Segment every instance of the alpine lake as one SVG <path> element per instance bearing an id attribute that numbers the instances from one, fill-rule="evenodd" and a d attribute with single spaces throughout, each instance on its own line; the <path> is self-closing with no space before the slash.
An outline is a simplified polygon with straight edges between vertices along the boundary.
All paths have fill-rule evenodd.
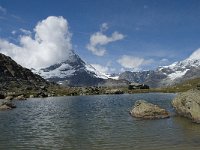
<path id="1" fill-rule="evenodd" d="M 31 149 L 54 150 L 126 150 L 189 150 L 200 150 L 200 125 L 193 123 L 189 120 L 181 117 L 176 116 L 171 104 L 171 100 L 175 97 L 176 94 L 153 93 L 148 93 L 144 94 L 133 94 L 111 95 L 83 96 L 52 97 L 46 98 L 34 98 L 23 101 L 13 101 L 17 106 L 17 108 L 9 111 L 0 111 L 0 150 L 27 150 Z M 129 111 L 136 101 L 141 99 L 146 100 L 154 104 L 156 104 L 168 110 L 173 115 L 170 118 L 157 120 L 148 120 L 136 119 L 129 115 Z"/>

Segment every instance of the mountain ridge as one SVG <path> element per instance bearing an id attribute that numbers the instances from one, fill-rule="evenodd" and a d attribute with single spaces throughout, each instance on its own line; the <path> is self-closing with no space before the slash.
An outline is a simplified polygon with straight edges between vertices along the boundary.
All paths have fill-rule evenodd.
<path id="1" fill-rule="evenodd" d="M 38 75 L 33 73 L 29 69 L 25 68 L 18 64 L 10 57 L 0 53 L 0 91 L 8 91 L 14 89 L 15 89 L 15 91 L 25 90 L 29 89 L 34 90 L 39 90 L 41 86 L 48 86 L 49 84 L 47 81 Z"/>
<path id="2" fill-rule="evenodd" d="M 149 87 L 163 87 L 175 85 L 177 83 L 183 82 L 183 81 L 200 77 L 200 59 L 196 58 L 191 58 L 191 55 L 190 57 L 184 60 L 172 63 L 171 65 L 159 67 L 157 69 L 153 70 L 136 72 L 127 72 L 127 71 L 120 74 L 119 79 L 123 79 L 127 80 L 131 82 L 143 83 L 149 85 L 151 86 Z"/>

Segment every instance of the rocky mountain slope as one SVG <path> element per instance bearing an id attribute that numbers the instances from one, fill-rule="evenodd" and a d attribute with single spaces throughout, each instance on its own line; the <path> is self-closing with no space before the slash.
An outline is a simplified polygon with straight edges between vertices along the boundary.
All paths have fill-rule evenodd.
<path id="1" fill-rule="evenodd" d="M 160 67 L 155 70 L 147 71 L 133 72 L 127 71 L 123 73 L 120 74 L 119 79 L 123 79 L 127 80 L 131 82 L 143 83 L 149 85 L 151 86 L 149 87 L 164 87 L 169 86 L 185 81 L 189 79 L 193 79 L 199 77 L 200 77 L 200 59 L 196 58 L 192 58 L 190 57 L 182 61 L 176 62 L 168 66 L 166 66 Z"/>
<path id="2" fill-rule="evenodd" d="M 109 79 L 106 75 L 102 74 L 89 64 L 85 63 L 78 55 L 73 52 L 72 52 L 65 61 L 52 65 L 50 67 L 39 69 L 41 70 L 36 70 L 32 69 L 33 72 L 36 73 L 49 81 L 57 82 L 58 83 L 67 86 L 121 86 L 128 85 L 128 82 L 124 80 L 119 80 Z"/>
<path id="3" fill-rule="evenodd" d="M 81 86 L 89 86 L 97 84 L 95 83 L 103 82 L 103 78 L 106 78 L 99 73 L 91 66 L 85 63 L 79 56 L 74 53 L 72 55 L 68 57 L 66 61 L 52 65 L 49 67 L 40 69 L 39 71 L 33 70 L 32 71 L 38 74 L 49 81 L 53 82 L 57 82 L 60 84 L 74 86 L 72 85 Z"/>
<path id="4" fill-rule="evenodd" d="M 13 60 L 9 57 L 5 55 L 0 53 L 0 91 L 16 91 L 31 90 L 35 90 L 40 89 L 41 86 L 47 86 L 49 83 L 44 79 L 38 75 L 35 74 L 31 72 L 31 70 L 24 68 L 18 64 Z"/>

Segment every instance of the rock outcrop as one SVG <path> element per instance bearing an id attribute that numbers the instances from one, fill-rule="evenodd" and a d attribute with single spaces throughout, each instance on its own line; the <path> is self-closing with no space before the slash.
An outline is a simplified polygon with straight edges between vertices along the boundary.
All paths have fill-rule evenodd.
<path id="1" fill-rule="evenodd" d="M 174 107 L 177 113 L 181 116 L 191 119 L 193 122 L 200 123 L 200 91 L 196 89 L 194 90 L 189 90 L 189 91 L 178 94 L 172 102 L 172 106 Z"/>
<path id="2" fill-rule="evenodd" d="M 13 60 L 9 57 L 5 55 L 0 53 L 0 99 L 13 100 L 11 99 L 24 100 L 31 95 L 32 95 L 36 93 L 42 93 L 47 92 L 49 87 L 51 87 L 51 91 L 58 87 L 56 84 L 50 83 L 38 75 L 33 73 L 32 72 L 32 71 L 19 65 Z M 45 97 L 44 93 L 41 97 Z"/>
<path id="3" fill-rule="evenodd" d="M 31 91 L 31 90 L 34 91 L 40 89 L 41 86 L 48 86 L 49 84 L 46 80 L 41 77 L 40 76 L 33 73 L 28 69 L 23 67 L 18 64 L 13 60 L 9 57 L 5 55 L 0 53 L 0 92 L 1 92 L 5 93 L 6 96 L 6 92 L 11 91 L 21 91 L 23 92 L 28 90 Z"/>
<path id="4" fill-rule="evenodd" d="M 20 100 L 26 100 L 25 96 L 24 95 L 20 95 L 16 97 L 13 99 Z"/>
<path id="5" fill-rule="evenodd" d="M 136 101 L 134 106 L 132 110 L 131 109 L 130 113 L 133 117 L 147 119 L 159 119 L 166 118 L 170 117 L 169 113 L 164 109 L 159 107 L 159 106 L 152 104 L 144 100 L 139 100 L 137 101 Z"/>
<path id="6" fill-rule="evenodd" d="M 12 101 L 7 100 L 5 101 L 0 102 L 0 110 L 9 110 L 17 107 L 11 102 Z"/>
<path id="7" fill-rule="evenodd" d="M 14 97 L 12 96 L 9 96 L 5 97 L 5 100 L 13 100 Z"/>

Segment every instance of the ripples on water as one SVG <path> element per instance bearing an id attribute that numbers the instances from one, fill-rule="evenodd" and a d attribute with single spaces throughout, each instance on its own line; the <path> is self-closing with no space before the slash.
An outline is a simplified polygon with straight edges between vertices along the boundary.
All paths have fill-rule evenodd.
<path id="1" fill-rule="evenodd" d="M 139 120 L 131 117 L 128 112 L 136 100 L 143 99 L 152 102 L 161 106 L 173 113 L 173 111 L 170 103 L 175 95 L 173 94 L 158 94 L 115 95 L 89 96 L 64 97 L 39 99 L 32 99 L 25 101 L 15 101 L 17 108 L 11 111 L 0 112 L 0 150 L 5 149 L 7 150 L 12 149 L 55 149 L 96 150 L 138 150 L 177 150 L 200 149 L 200 125 L 195 124 L 184 118 L 174 117 L 168 119 L 158 120 Z"/>

